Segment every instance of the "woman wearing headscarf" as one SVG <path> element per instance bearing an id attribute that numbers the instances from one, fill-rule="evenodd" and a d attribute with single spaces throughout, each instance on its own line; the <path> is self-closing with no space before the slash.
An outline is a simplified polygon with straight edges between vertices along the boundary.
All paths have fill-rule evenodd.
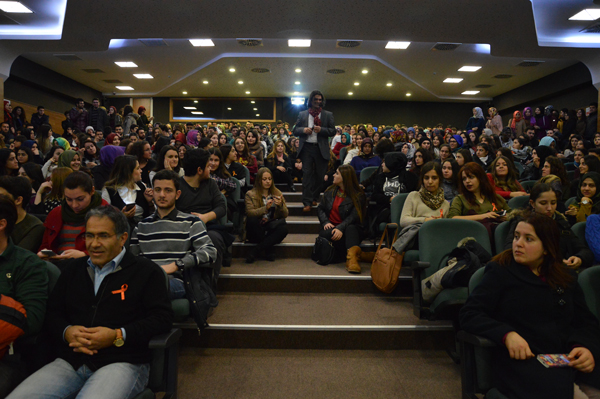
<path id="1" fill-rule="evenodd" d="M 365 138 L 361 145 L 361 154 L 353 158 L 350 164 L 354 169 L 357 175 L 357 178 L 360 182 L 360 175 L 362 170 L 367 167 L 376 166 L 380 166 L 381 160 L 378 156 L 373 153 L 373 144 L 371 138 Z"/>
<path id="2" fill-rule="evenodd" d="M 451 149 L 452 154 L 456 154 L 463 146 L 463 138 L 459 135 L 453 135 L 448 139 L 448 143 Z"/>
<path id="3" fill-rule="evenodd" d="M 495 107 L 489 107 L 488 112 L 489 116 L 485 126 L 490 129 L 491 129 L 493 134 L 497 136 L 502 132 L 503 128 L 502 120 Z"/>
<path id="4" fill-rule="evenodd" d="M 33 154 L 34 158 L 30 160 L 32 161 L 43 166 L 44 162 L 39 150 L 38 143 L 34 140 L 27 140 L 23 142 L 23 147 L 29 148 Z"/>
<path id="5" fill-rule="evenodd" d="M 542 169 L 545 163 L 546 157 L 555 155 L 556 153 L 551 147 L 545 146 L 538 146 L 533 149 L 532 154 L 532 162 L 526 166 L 519 180 L 521 181 L 534 180 L 539 180 L 542 176 Z"/>
<path id="6" fill-rule="evenodd" d="M 119 156 L 124 155 L 125 151 L 124 147 L 110 145 L 103 147 L 100 151 L 100 160 L 101 164 L 95 167 L 91 170 L 94 181 L 94 186 L 97 191 L 102 189 L 106 181 L 108 180 L 116 158 Z"/>
<path id="7" fill-rule="evenodd" d="M 339 160 L 339 155 L 341 148 L 348 146 L 351 142 L 351 138 L 349 134 L 345 132 L 343 133 L 342 133 L 340 138 L 340 142 L 336 143 L 336 144 L 332 151 L 338 158 Z"/>
<path id="8" fill-rule="evenodd" d="M 119 136 L 114 133 L 110 133 L 106 138 L 104 142 L 104 146 L 119 146 L 120 142 L 120 140 Z"/>
<path id="9" fill-rule="evenodd" d="M 199 139 L 198 138 L 199 134 L 198 130 L 189 130 L 187 134 L 187 145 L 192 147 L 193 148 L 197 148 L 198 146 Z"/>
<path id="10" fill-rule="evenodd" d="M 170 141 L 171 141 L 168 137 L 164 136 L 160 136 L 162 137 L 159 137 L 155 144 L 153 148 L 152 155 L 153 159 L 158 160 L 160 152 L 162 148 L 168 145 L 170 145 Z"/>
<path id="11" fill-rule="evenodd" d="M 54 141 L 58 146 L 62 147 L 64 151 L 71 149 L 71 147 L 68 141 L 65 139 L 61 137 L 59 137 L 54 140 Z"/>
<path id="12" fill-rule="evenodd" d="M 522 115 L 526 125 L 526 128 L 534 125 L 535 119 L 533 117 L 533 111 L 531 107 L 525 107 Z"/>
<path id="13" fill-rule="evenodd" d="M 483 115 L 482 109 L 479 107 L 474 107 L 473 110 L 473 115 L 468 122 L 465 130 L 469 131 L 470 130 L 474 131 L 479 137 L 485 127 L 485 119 Z"/>
<path id="14" fill-rule="evenodd" d="M 513 112 L 513 118 L 509 121 L 509 125 L 510 127 L 517 137 L 525 134 L 527 126 L 527 124 L 525 120 L 522 115 L 521 111 L 517 110 Z"/>
<path id="15" fill-rule="evenodd" d="M 588 216 L 592 214 L 600 214 L 600 186 L 600 174 L 596 172 L 588 172 L 580 178 L 580 184 L 577 193 L 577 200 L 576 204 L 571 204 L 565 214 L 569 217 L 569 221 L 573 224 L 580 222 L 585 222 Z"/>

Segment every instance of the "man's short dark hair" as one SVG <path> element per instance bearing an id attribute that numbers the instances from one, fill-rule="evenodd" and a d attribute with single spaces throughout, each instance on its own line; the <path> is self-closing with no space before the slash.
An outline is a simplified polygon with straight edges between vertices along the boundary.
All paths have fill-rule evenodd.
<path id="1" fill-rule="evenodd" d="M 115 127 L 115 131 L 117 127 L 122 127 L 122 125 L 120 124 L 116 124 Z"/>
<path id="2" fill-rule="evenodd" d="M 5 195 L 0 195 L 0 220 L 4 219 L 7 221 L 7 225 L 5 229 L 5 233 L 6 237 L 9 237 L 13 231 L 15 225 L 17 221 L 17 210 L 13 200 L 9 197 Z"/>
<path id="3" fill-rule="evenodd" d="M 165 132 L 168 132 L 168 126 L 163 124 L 159 126 L 160 129 Z"/>
<path id="4" fill-rule="evenodd" d="M 45 109 L 45 107 L 41 105 L 40 104 L 37 108 L 38 112 L 40 109 Z"/>
<path id="5" fill-rule="evenodd" d="M 179 190 L 180 186 L 180 180 L 179 175 L 171 170 L 165 169 L 163 169 L 155 174 L 152 180 L 152 186 L 154 186 L 156 180 L 171 180 L 174 184 L 176 191 Z"/>
<path id="6" fill-rule="evenodd" d="M 97 98 L 93 98 L 92 101 L 92 102 L 95 101 L 101 101 Z"/>
<path id="7" fill-rule="evenodd" d="M 83 102 L 85 101 L 81 98 L 77 98 L 76 100 L 76 104 L 78 104 L 79 102 Z"/>
<path id="8" fill-rule="evenodd" d="M 322 107 L 324 107 L 326 103 L 326 101 L 324 96 L 319 90 L 315 90 L 310 93 L 310 94 L 307 105 L 310 109 L 312 106 L 312 102 L 313 98 L 317 95 L 320 95 L 322 99 Z"/>
<path id="9" fill-rule="evenodd" d="M 9 126 L 11 125 L 7 122 L 5 121 L 4 120 L 1 124 L 0 122 L 0 126 L 4 125 L 5 124 Z"/>
<path id="10" fill-rule="evenodd" d="M 66 189 L 74 190 L 80 188 L 86 192 L 91 194 L 94 188 L 92 179 L 87 173 L 80 171 L 75 171 L 65 178 L 64 185 L 65 190 Z"/>
<path id="11" fill-rule="evenodd" d="M 596 102 L 592 102 L 588 105 L 593 106 L 597 108 L 598 107 L 598 103 Z"/>
<path id="12" fill-rule="evenodd" d="M 104 205 L 92 209 L 88 211 L 85 217 L 85 221 L 86 225 L 91 217 L 95 217 L 100 218 L 107 217 L 113 222 L 114 226 L 114 232 L 118 237 L 129 231 L 129 225 L 127 219 L 123 213 L 114 207 L 110 205 Z"/>
<path id="13" fill-rule="evenodd" d="M 198 144 L 198 146 L 200 149 L 204 149 L 212 142 L 207 137 L 202 137 Z"/>
<path id="14" fill-rule="evenodd" d="M 185 176 L 189 177 L 193 177 L 198 173 L 198 169 L 204 170 L 207 166 L 208 161 L 210 156 L 209 152 L 203 149 L 193 149 L 187 151 L 184 157 L 183 162 L 183 167 Z"/>
<path id="15" fill-rule="evenodd" d="M 187 124 L 186 122 L 186 126 L 192 126 L 193 128 L 194 124 L 192 122 L 188 122 Z"/>
<path id="16" fill-rule="evenodd" d="M 23 177 L 11 176 L 2 176 L 0 179 L 0 187 L 7 191 L 13 198 L 15 201 L 18 197 L 22 197 L 22 207 L 25 209 L 29 203 L 32 195 L 32 188 L 31 184 L 28 179 Z"/>

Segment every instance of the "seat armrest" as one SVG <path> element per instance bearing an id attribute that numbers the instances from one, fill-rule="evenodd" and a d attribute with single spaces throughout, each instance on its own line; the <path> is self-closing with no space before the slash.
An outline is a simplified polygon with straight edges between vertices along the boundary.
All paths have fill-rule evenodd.
<path id="1" fill-rule="evenodd" d="M 472 334 L 468 333 L 462 330 L 457 333 L 457 338 L 461 341 L 471 344 L 478 347 L 493 347 L 498 346 L 494 342 L 486 338 Z"/>
<path id="2" fill-rule="evenodd" d="M 412 272 L 413 292 L 413 312 L 417 317 L 422 318 L 426 317 L 426 313 L 422 311 L 425 309 L 425 301 L 423 300 L 421 282 L 422 271 L 426 269 L 430 266 L 430 262 L 413 261 L 411 267 Z"/>
<path id="3" fill-rule="evenodd" d="M 415 261 L 410 265 L 412 271 L 413 269 L 413 274 L 414 276 L 415 272 L 419 272 L 430 267 L 430 263 L 429 262 Z M 420 273 L 416 273 L 419 274 L 420 276 Z"/>
<path id="4" fill-rule="evenodd" d="M 152 338 L 149 343 L 149 349 L 155 349 L 166 348 L 171 346 L 177 343 L 180 338 L 182 334 L 182 330 L 178 328 L 173 328 L 170 332 L 163 334 L 157 335 Z"/>

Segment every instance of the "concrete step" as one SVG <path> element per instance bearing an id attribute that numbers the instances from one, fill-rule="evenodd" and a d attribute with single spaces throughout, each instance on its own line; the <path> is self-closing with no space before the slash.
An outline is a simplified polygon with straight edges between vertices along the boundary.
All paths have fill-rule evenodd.
<path id="1" fill-rule="evenodd" d="M 452 344 L 453 340 L 452 326 L 447 322 L 432 322 L 421 320 L 413 316 L 411 299 L 392 297 L 383 297 L 365 294 L 279 294 L 246 293 L 219 295 L 219 305 L 208 321 L 210 326 L 199 337 L 196 326 L 192 321 L 178 324 L 184 331 L 184 342 L 188 345 L 217 348 L 311 349 L 443 349 Z"/>
<path id="2" fill-rule="evenodd" d="M 401 269 L 398 285 L 392 294 L 383 294 L 372 283 L 370 272 L 371 264 L 361 262 L 362 274 L 351 274 L 346 271 L 344 263 L 334 264 L 323 266 L 317 264 L 310 259 L 285 259 L 285 261 L 273 262 L 259 260 L 252 264 L 246 264 L 244 259 L 233 259 L 231 267 L 222 268 L 218 284 L 218 292 L 222 294 L 248 292 L 272 293 L 276 292 L 287 293 L 345 293 L 370 294 L 384 296 L 391 296 L 412 297 L 412 280 L 410 268 Z"/>
<path id="3" fill-rule="evenodd" d="M 300 202 L 287 202 L 286 204 L 288 209 L 289 215 L 292 216 L 317 216 L 317 211 L 316 206 L 312 206 L 310 212 L 303 212 L 304 205 Z"/>
<path id="4" fill-rule="evenodd" d="M 315 236 L 319 233 L 320 229 L 320 223 L 317 216 L 289 216 L 286 220 L 287 225 L 289 234 L 309 234 Z"/>

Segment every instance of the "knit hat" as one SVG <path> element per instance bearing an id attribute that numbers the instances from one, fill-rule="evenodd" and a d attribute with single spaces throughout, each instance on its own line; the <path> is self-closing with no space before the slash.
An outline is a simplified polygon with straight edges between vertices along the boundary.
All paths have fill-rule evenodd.
<path id="1" fill-rule="evenodd" d="M 394 172 L 399 172 L 405 170 L 408 162 L 406 155 L 400 152 L 390 152 L 385 155 L 384 160 L 386 166 L 390 171 Z"/>

